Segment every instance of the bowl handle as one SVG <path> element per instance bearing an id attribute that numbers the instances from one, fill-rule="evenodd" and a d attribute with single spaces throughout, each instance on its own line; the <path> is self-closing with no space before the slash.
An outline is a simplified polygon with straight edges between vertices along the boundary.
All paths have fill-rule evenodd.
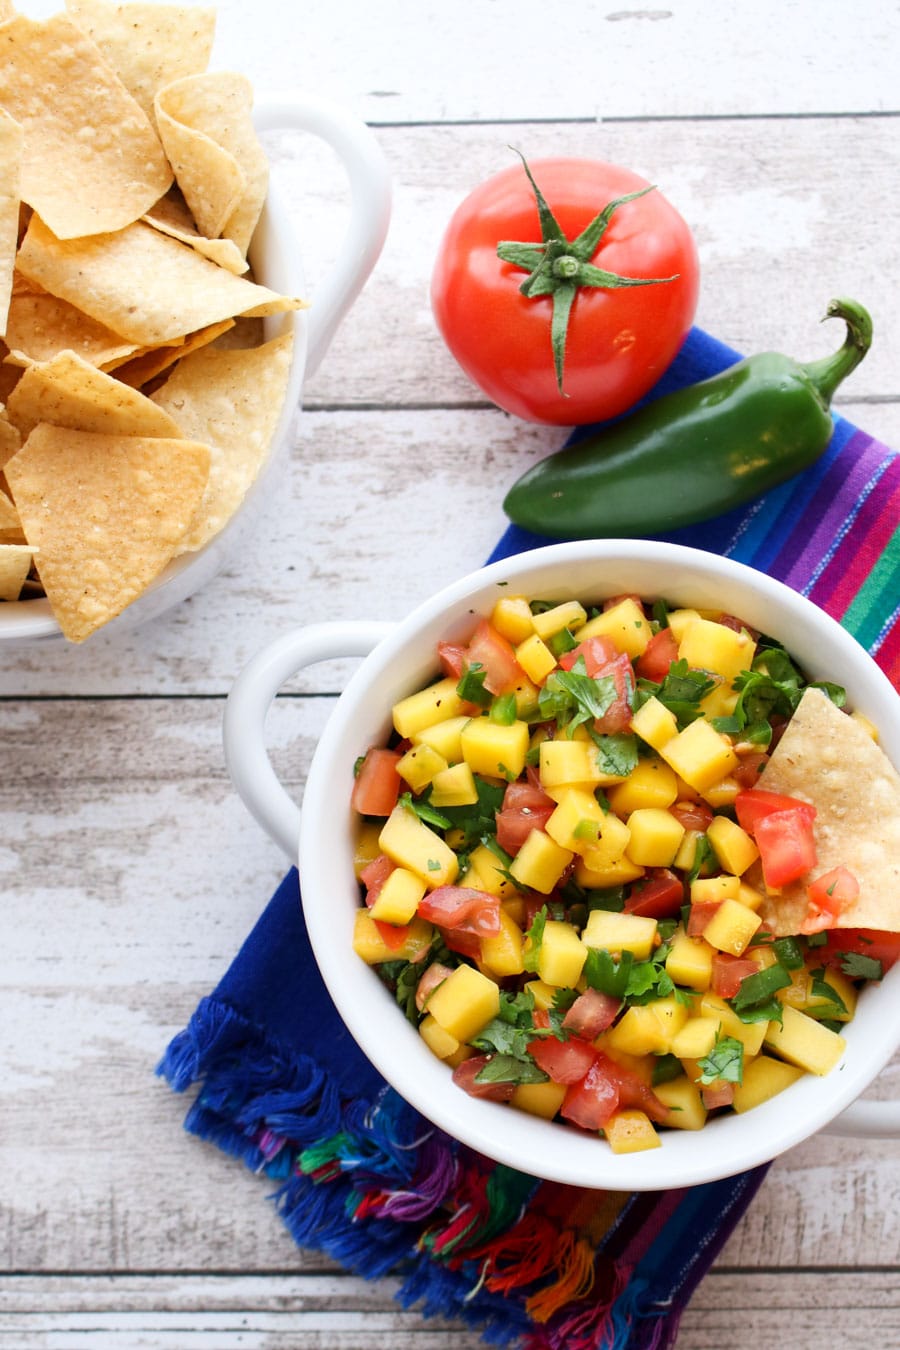
<path id="1" fill-rule="evenodd" d="M 840 1136 L 846 1136 L 880 1138 L 893 1138 L 900 1137 L 900 1101 L 860 1099 L 854 1102 L 824 1128 L 824 1133 Z"/>
<path id="2" fill-rule="evenodd" d="M 353 303 L 377 261 L 387 234 L 391 208 L 390 177 L 382 148 L 368 126 L 338 106 L 320 98 L 287 94 L 260 101 L 253 114 L 257 131 L 304 130 L 320 138 L 335 151 L 347 175 L 351 197 L 349 222 L 336 260 L 316 287 L 315 300 L 308 313 L 308 345 L 305 372 L 307 377 L 316 371 L 341 321 Z"/>
<path id="3" fill-rule="evenodd" d="M 265 719 L 270 706 L 283 685 L 303 668 L 327 659 L 367 655 L 394 627 L 390 623 L 346 621 L 314 625 L 290 632 L 261 650 L 238 675 L 226 702 L 223 725 L 223 736 L 226 762 L 232 781 L 251 813 L 295 864 L 297 860 L 301 809 L 289 796 L 272 766 L 265 743 Z"/>

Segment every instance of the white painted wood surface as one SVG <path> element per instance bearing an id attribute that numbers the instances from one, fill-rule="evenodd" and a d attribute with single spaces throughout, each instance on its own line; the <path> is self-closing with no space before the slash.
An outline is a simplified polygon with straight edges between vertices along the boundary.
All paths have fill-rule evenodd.
<path id="1" fill-rule="evenodd" d="M 442 228 L 454 206 L 477 180 L 508 162 L 510 143 L 528 152 L 603 155 L 647 172 L 695 228 L 704 272 L 699 322 L 735 347 L 817 356 L 835 341 L 818 320 L 832 294 L 850 293 L 873 308 L 875 348 L 840 398 L 844 414 L 900 447 L 898 22 L 896 4 L 800 0 L 672 0 L 667 8 L 621 9 L 589 2 L 556 14 L 534 1 L 343 0 L 297 8 L 286 0 L 257 0 L 252 27 L 246 6 L 227 0 L 220 7 L 215 65 L 243 68 L 262 90 L 302 87 L 333 96 L 375 125 L 395 177 L 394 223 L 380 264 L 307 393 L 288 480 L 261 536 L 202 593 L 150 629 L 74 649 L 6 654 L 0 672 L 0 840 L 2 991 L 0 995 L 0 1347 L 4 1350 L 231 1350 L 410 1350 L 479 1344 L 471 1334 L 397 1310 L 389 1281 L 371 1287 L 292 1245 L 266 1199 L 267 1184 L 180 1130 L 184 1106 L 152 1076 L 160 1051 L 225 968 L 283 871 L 283 861 L 238 803 L 226 777 L 219 740 L 223 698 L 241 665 L 269 637 L 300 621 L 359 615 L 395 618 L 438 586 L 480 563 L 503 528 L 501 492 L 528 464 L 561 442 L 560 431 L 522 425 L 488 407 L 452 365 L 429 318 L 428 277 Z M 683 1319 L 678 1350 L 746 1350 L 789 1336 L 793 1348 L 900 1346 L 900 1145 L 817 1138 L 780 1159 Z M 268 147 L 297 214 L 314 291 L 342 219 L 340 175 L 326 153 L 277 135 Z M 274 758 L 297 792 L 344 670 L 325 666 L 295 685 L 269 718 Z M 896 1062 L 875 1092 L 900 1092 Z"/>

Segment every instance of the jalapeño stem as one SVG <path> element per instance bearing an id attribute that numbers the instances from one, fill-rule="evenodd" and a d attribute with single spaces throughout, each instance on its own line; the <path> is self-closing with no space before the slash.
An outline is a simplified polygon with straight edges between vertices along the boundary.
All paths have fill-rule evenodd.
<path id="1" fill-rule="evenodd" d="M 829 356 L 803 365 L 803 369 L 822 400 L 824 406 L 828 407 L 838 386 L 859 364 L 869 349 L 872 341 L 873 327 L 870 315 L 862 305 L 850 299 L 834 299 L 828 305 L 825 318 L 836 317 L 844 319 L 847 326 L 847 331 L 843 345 L 837 352 Z"/>

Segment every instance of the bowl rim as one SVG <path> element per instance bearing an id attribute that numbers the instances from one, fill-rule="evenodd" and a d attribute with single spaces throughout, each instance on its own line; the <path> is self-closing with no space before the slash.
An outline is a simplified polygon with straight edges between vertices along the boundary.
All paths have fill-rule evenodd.
<path id="1" fill-rule="evenodd" d="M 590 565 L 608 571 L 610 566 L 657 569 L 658 592 L 678 599 L 690 582 L 728 583 L 792 620 L 792 631 L 826 640 L 832 677 L 850 685 L 854 700 L 880 725 L 885 707 L 893 711 L 896 725 L 888 726 L 891 761 L 900 765 L 900 697 L 874 661 L 847 631 L 803 595 L 738 561 L 675 544 L 637 540 L 596 540 L 544 546 L 494 562 L 450 584 L 415 608 L 373 651 L 351 677 L 320 738 L 309 771 L 301 820 L 299 859 L 304 912 L 312 948 L 326 987 L 355 1040 L 383 1077 L 424 1116 L 448 1134 L 497 1161 L 547 1179 L 596 1188 L 647 1190 L 713 1181 L 768 1162 L 830 1122 L 872 1082 L 900 1044 L 900 1018 L 884 1018 L 884 1004 L 900 1008 L 900 963 L 877 988 L 864 991 L 857 1016 L 848 1028 L 848 1052 L 823 1080 L 807 1074 L 790 1088 L 789 1111 L 783 1094 L 747 1113 L 711 1120 L 700 1132 L 664 1131 L 659 1149 L 618 1156 L 586 1132 L 539 1120 L 500 1104 L 471 1098 L 452 1085 L 448 1068 L 428 1050 L 371 967 L 349 965 L 350 948 L 347 903 L 358 892 L 349 847 L 333 866 L 322 842 L 350 830 L 349 795 L 353 762 L 338 764 L 361 734 L 374 727 L 373 704 L 390 684 L 420 687 L 422 660 L 416 644 L 428 643 L 439 626 L 446 630 L 485 608 L 488 594 L 520 579 L 527 594 L 528 577 Z M 773 632 L 791 651 L 796 644 L 779 633 L 777 620 Z M 347 811 L 334 807 L 346 791 Z M 577 578 L 565 595 L 578 595 Z"/>

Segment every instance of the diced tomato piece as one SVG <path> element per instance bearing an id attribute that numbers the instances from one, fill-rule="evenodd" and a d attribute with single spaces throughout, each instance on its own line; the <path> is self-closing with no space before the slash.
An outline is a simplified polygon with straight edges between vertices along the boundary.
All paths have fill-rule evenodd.
<path id="1" fill-rule="evenodd" d="M 501 848 L 514 856 L 522 846 L 532 829 L 543 829 L 557 805 L 542 789 L 528 781 L 518 781 L 509 784 L 505 792 L 501 809 L 496 815 L 496 839 Z"/>
<path id="2" fill-rule="evenodd" d="M 528 1051 L 538 1065 L 553 1081 L 564 1084 L 576 1083 L 583 1079 L 598 1053 L 590 1043 L 574 1035 L 565 1041 L 560 1041 L 554 1037 L 536 1038 L 528 1043 Z"/>
<path id="3" fill-rule="evenodd" d="M 561 655 L 558 663 L 565 671 L 570 671 L 579 659 L 583 660 L 586 674 L 591 678 L 596 678 L 599 673 L 620 655 L 619 651 L 612 639 L 602 634 L 587 639 L 577 644 L 575 648 Z"/>
<path id="4" fill-rule="evenodd" d="M 711 986 L 714 993 L 725 999 L 733 998 L 737 994 L 744 979 L 759 972 L 760 968 L 756 962 L 748 958 L 735 957 L 716 951 L 712 958 L 712 967 Z"/>
<path id="5" fill-rule="evenodd" d="M 435 990 L 452 972 L 451 968 L 438 961 L 434 961 L 427 967 L 417 983 L 415 997 L 416 1008 L 422 1012 L 430 996 Z"/>
<path id="6" fill-rule="evenodd" d="M 385 945 L 394 951 L 404 945 L 410 930 L 410 924 L 395 925 L 375 918 L 373 921 Z"/>
<path id="7" fill-rule="evenodd" d="M 489 1056 L 477 1055 L 464 1060 L 453 1069 L 453 1082 L 471 1096 L 502 1102 L 508 1102 L 514 1093 L 515 1083 L 479 1083 L 475 1081 L 478 1074 L 489 1061 Z"/>
<path id="8" fill-rule="evenodd" d="M 696 902 L 691 904 L 688 919 L 688 935 L 692 937 L 702 936 L 706 927 L 720 907 L 722 902 L 718 901 L 710 902 Z"/>
<path id="9" fill-rule="evenodd" d="M 793 808 L 773 812 L 758 819 L 755 826 L 755 835 L 766 885 L 777 889 L 807 874 L 815 865 L 817 858 L 812 819 L 808 811 Z"/>
<path id="10" fill-rule="evenodd" d="M 578 1037 L 590 1042 L 611 1026 L 622 1006 L 622 1000 L 595 989 L 589 988 L 579 995 L 567 1012 L 563 1020 L 563 1028 Z"/>
<path id="11" fill-rule="evenodd" d="M 661 919 L 677 917 L 685 898 L 683 880 L 669 868 L 653 868 L 643 878 L 633 884 L 624 906 L 626 912 L 640 916 Z"/>
<path id="12" fill-rule="evenodd" d="M 845 867 L 839 865 L 810 882 L 807 888 L 809 909 L 799 931 L 804 934 L 813 934 L 832 927 L 840 914 L 858 898 L 860 888 L 856 877 Z"/>
<path id="13" fill-rule="evenodd" d="M 464 929 L 439 929 L 443 940 L 448 949 L 477 962 L 481 960 L 481 939 L 475 934 Z"/>
<path id="14" fill-rule="evenodd" d="M 633 592 L 631 593 L 621 593 L 617 595 L 609 597 L 603 601 L 602 608 L 604 612 L 614 608 L 625 600 L 632 600 L 644 613 L 645 610 L 643 598 L 638 594 Z"/>
<path id="15" fill-rule="evenodd" d="M 399 752 L 384 748 L 373 747 L 368 750 L 354 781 L 351 797 L 351 806 L 362 815 L 385 817 L 390 815 L 397 802 L 403 781 L 395 769 L 401 757 Z"/>
<path id="16" fill-rule="evenodd" d="M 452 678 L 459 681 L 463 674 L 467 663 L 467 647 L 462 644 L 443 641 L 437 644 L 437 654 L 441 670 L 445 677 Z"/>
<path id="17" fill-rule="evenodd" d="M 419 916 L 444 930 L 465 931 L 480 937 L 494 937 L 500 933 L 500 897 L 477 889 L 450 885 L 437 888 L 424 896 L 418 907 Z"/>
<path id="18" fill-rule="evenodd" d="M 885 972 L 900 959 L 900 933 L 856 928 L 828 929 L 825 944 L 815 949 L 815 959 L 829 966 L 840 968 L 843 957 L 849 953 L 866 956 L 881 963 Z"/>
<path id="19" fill-rule="evenodd" d="M 739 823 L 744 830 L 755 836 L 758 821 L 776 812 L 796 810 L 807 817 L 811 825 L 816 815 L 815 807 L 801 799 L 759 788 L 752 788 L 738 794 L 735 799 L 735 809 Z"/>
<path id="20" fill-rule="evenodd" d="M 542 1029 L 546 1029 L 550 1027 L 550 1015 L 548 1009 L 535 1008 L 532 1013 L 532 1022 L 535 1028 Z"/>
<path id="21" fill-rule="evenodd" d="M 618 1085 L 620 1109 L 635 1108 L 642 1110 L 650 1119 L 660 1123 L 665 1123 L 669 1116 L 669 1108 L 664 1105 L 644 1080 L 635 1073 L 616 1061 L 612 1059 L 610 1071 Z"/>
<path id="22" fill-rule="evenodd" d="M 713 811 L 707 804 L 701 801 L 679 800 L 668 809 L 682 825 L 685 829 L 704 833 L 713 820 Z"/>
<path id="23" fill-rule="evenodd" d="M 761 752 L 752 752 L 740 757 L 738 764 L 732 772 L 732 776 L 743 790 L 749 790 L 755 787 L 769 758 L 768 754 Z"/>
<path id="24" fill-rule="evenodd" d="M 669 672 L 671 664 L 678 659 L 678 643 L 670 628 L 666 627 L 659 630 L 650 640 L 643 653 L 636 659 L 635 670 L 638 677 L 658 684 L 663 682 Z"/>
<path id="25" fill-rule="evenodd" d="M 374 904 L 386 879 L 395 868 L 395 864 L 385 855 L 380 855 L 364 866 L 360 873 L 360 880 L 366 888 L 366 904 L 370 907 Z"/>
<path id="26" fill-rule="evenodd" d="M 728 614 L 722 614 L 717 621 L 723 626 L 738 632 L 746 631 L 755 642 L 759 636 L 759 631 L 748 624 L 738 617 Z"/>
<path id="27" fill-rule="evenodd" d="M 702 1101 L 707 1110 L 711 1110 L 732 1105 L 734 1098 L 734 1083 L 722 1081 L 702 1088 L 701 1093 Z"/>
<path id="28" fill-rule="evenodd" d="M 569 1086 L 561 1107 L 561 1115 L 566 1119 L 588 1130 L 595 1131 L 602 1129 L 619 1107 L 620 1095 L 619 1083 L 614 1071 L 615 1067 L 609 1057 L 598 1054 L 584 1077 L 579 1081 Z"/>
<path id="29" fill-rule="evenodd" d="M 497 695 L 513 691 L 526 677 L 516 658 L 513 645 L 484 618 L 478 625 L 468 644 L 467 655 L 468 666 L 479 664 L 485 671 L 484 686 L 490 693 Z"/>

